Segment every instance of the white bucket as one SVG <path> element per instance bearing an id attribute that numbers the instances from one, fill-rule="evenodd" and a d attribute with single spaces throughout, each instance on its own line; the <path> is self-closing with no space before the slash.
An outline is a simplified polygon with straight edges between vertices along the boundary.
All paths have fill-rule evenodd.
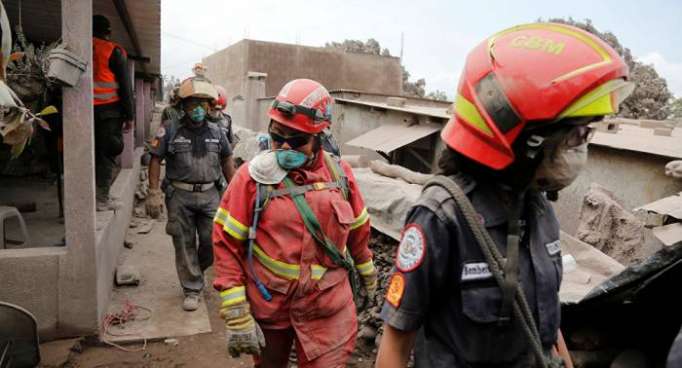
<path id="1" fill-rule="evenodd" d="M 48 78 L 55 79 L 68 86 L 75 87 L 79 80 L 81 75 L 85 70 L 87 64 L 72 52 L 61 46 L 50 51 L 48 58 L 49 62 L 48 74 Z"/>

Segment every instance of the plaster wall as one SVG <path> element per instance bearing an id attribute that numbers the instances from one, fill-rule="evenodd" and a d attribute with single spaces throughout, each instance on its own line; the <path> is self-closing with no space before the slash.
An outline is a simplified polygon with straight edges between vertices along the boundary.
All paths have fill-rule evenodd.
<path id="1" fill-rule="evenodd" d="M 0 290 L 0 300 L 20 306 L 34 314 L 38 321 L 40 337 L 54 337 L 59 322 L 59 312 L 58 308 L 60 287 L 59 278 L 59 260 L 67 255 L 67 251 L 63 248 L 28 248 L 26 249 L 6 249 L 0 250 L 0 278 L 2 286 Z"/>
<path id="2" fill-rule="evenodd" d="M 204 65 L 208 67 L 207 75 L 213 82 L 224 86 L 230 99 L 245 93 L 245 76 L 248 71 L 267 73 L 265 96 L 274 96 L 287 81 L 297 78 L 310 78 L 318 81 L 330 90 L 337 89 L 350 89 L 389 95 L 402 95 L 402 71 L 398 58 L 346 53 L 322 48 L 249 40 L 244 40 L 203 59 Z M 232 111 L 228 103 L 228 113 Z"/>

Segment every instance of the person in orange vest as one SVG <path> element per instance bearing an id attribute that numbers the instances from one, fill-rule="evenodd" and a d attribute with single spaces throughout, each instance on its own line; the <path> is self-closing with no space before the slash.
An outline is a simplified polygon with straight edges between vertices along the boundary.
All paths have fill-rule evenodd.
<path id="1" fill-rule="evenodd" d="M 234 357 L 242 353 L 255 355 L 256 368 L 287 367 L 291 350 L 294 343 L 300 368 L 345 366 L 355 345 L 357 330 L 356 307 L 353 302 L 354 290 L 359 290 L 360 280 L 372 301 L 377 281 L 377 275 L 368 245 L 370 230 L 369 216 L 357 183 L 348 164 L 323 150 L 320 135 L 330 122 L 332 98 L 323 86 L 309 79 L 297 79 L 286 84 L 276 98 L 268 113 L 270 119 L 269 132 L 274 149 L 262 152 L 238 170 L 224 195 L 215 217 L 213 233 L 215 278 L 213 286 L 221 293 L 222 301 L 220 315 L 224 319 L 227 333 L 228 352 Z"/>
<path id="2" fill-rule="evenodd" d="M 127 54 L 124 48 L 110 40 L 111 36 L 111 26 L 109 20 L 101 15 L 94 15 L 93 20 L 93 86 L 95 129 L 95 145 L 96 203 L 98 211 L 116 210 L 120 207 L 119 203 L 111 198 L 109 193 L 113 178 L 113 173 L 116 163 L 116 158 L 124 149 L 123 132 L 131 129 L 134 110 L 132 84 L 128 67 Z"/>

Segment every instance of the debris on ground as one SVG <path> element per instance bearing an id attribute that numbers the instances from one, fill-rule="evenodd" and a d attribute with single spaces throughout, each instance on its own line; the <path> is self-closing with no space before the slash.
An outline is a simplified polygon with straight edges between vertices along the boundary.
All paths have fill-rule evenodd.
<path id="1" fill-rule="evenodd" d="M 139 285 L 141 277 L 139 271 L 134 267 L 127 265 L 120 265 L 116 268 L 115 275 L 115 286 L 135 286 Z"/>
<path id="2" fill-rule="evenodd" d="M 665 174 L 668 176 L 678 179 L 682 179 L 682 160 L 676 160 L 668 163 L 665 167 Z"/>
<path id="3" fill-rule="evenodd" d="M 137 233 L 140 234 L 147 234 L 151 232 L 153 228 L 154 222 L 150 220 L 140 223 L 137 228 Z"/>

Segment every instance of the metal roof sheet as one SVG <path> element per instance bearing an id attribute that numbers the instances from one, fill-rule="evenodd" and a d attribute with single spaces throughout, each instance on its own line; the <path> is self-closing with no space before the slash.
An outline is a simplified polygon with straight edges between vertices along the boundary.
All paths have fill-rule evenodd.
<path id="1" fill-rule="evenodd" d="M 3 2 L 7 10 L 9 20 L 14 30 L 19 20 L 18 6 L 21 2 L 22 27 L 28 39 L 34 42 L 53 42 L 61 37 L 61 1 L 55 0 L 50 1 L 40 0 L 5 0 Z M 146 64 L 148 73 L 160 74 L 161 54 L 161 0 L 149 0 L 141 1 L 125 0 L 126 5 L 140 44 L 142 55 L 136 55 L 150 58 L 150 62 Z M 112 40 L 124 47 L 129 54 L 136 54 L 131 41 L 112 1 L 108 0 L 93 0 L 93 14 L 100 14 L 106 16 L 112 23 Z M 141 65 L 137 61 L 136 70 L 141 71 Z"/>
<path id="2" fill-rule="evenodd" d="M 336 102 L 346 103 L 366 106 L 371 107 L 403 112 L 408 113 L 428 116 L 446 120 L 450 119 L 450 114 L 447 113 L 447 108 L 430 107 L 413 105 L 411 104 L 400 107 L 395 106 L 391 106 L 386 103 L 372 102 L 368 101 L 339 98 L 335 98 Z"/>
<path id="3" fill-rule="evenodd" d="M 609 133 L 597 131 L 590 144 L 618 149 L 645 153 L 674 158 L 682 159 L 682 129 L 676 128 L 672 130 L 671 136 L 666 136 L 654 135 L 653 129 L 621 124 L 619 126 L 620 130 L 615 133 Z"/>
<path id="4" fill-rule="evenodd" d="M 381 152 L 388 153 L 441 130 L 442 126 L 440 124 L 428 123 L 423 123 L 410 125 L 406 123 L 388 123 L 359 136 L 345 143 L 351 146 L 366 148 Z"/>
<path id="5" fill-rule="evenodd" d="M 658 200 L 634 209 L 634 211 L 642 210 L 656 213 L 673 217 L 682 220 L 682 192 L 678 193 L 678 194 L 663 198 Z"/>

